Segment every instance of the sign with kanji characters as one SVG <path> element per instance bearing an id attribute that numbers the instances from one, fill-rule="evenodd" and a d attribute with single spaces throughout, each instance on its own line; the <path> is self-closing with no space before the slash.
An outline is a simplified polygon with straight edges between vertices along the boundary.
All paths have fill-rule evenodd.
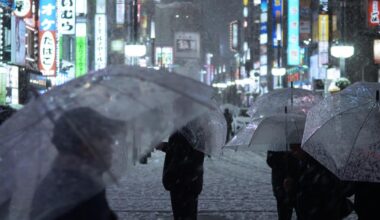
<path id="1" fill-rule="evenodd" d="M 79 77 L 85 75 L 87 72 L 87 34 L 86 36 L 87 31 L 87 27 L 86 23 L 77 23 L 76 26 L 76 33 L 75 62 L 75 77 Z"/>
<path id="2" fill-rule="evenodd" d="M 31 14 L 32 4 L 31 0 L 14 0 L 14 14 L 18 17 L 25 17 L 30 15 Z"/>
<path id="3" fill-rule="evenodd" d="M 96 14 L 95 17 L 95 70 L 105 68 L 107 64 L 107 24 L 106 15 L 104 14 Z"/>
<path id="4" fill-rule="evenodd" d="M 75 33 L 75 20 L 76 14 L 75 9 L 76 1 L 74 0 L 59 0 L 58 11 L 58 30 L 60 34 L 65 35 L 74 35 Z"/>
<path id="5" fill-rule="evenodd" d="M 299 15 L 300 17 L 299 10 L 299 0 L 289 0 L 288 5 L 288 52 L 287 50 L 288 56 L 287 55 L 288 61 L 288 65 L 290 65 L 295 66 L 300 64 L 300 56 L 299 35 Z"/>
<path id="6" fill-rule="evenodd" d="M 43 75 L 48 76 L 53 76 L 55 75 L 56 67 L 56 39 L 55 32 L 51 31 L 40 31 L 39 34 L 39 68 Z"/>
<path id="7" fill-rule="evenodd" d="M 368 3 L 368 23 L 369 27 L 375 27 L 379 25 L 380 23 L 379 3 L 379 0 L 369 0 Z"/>
<path id="8" fill-rule="evenodd" d="M 39 20 L 38 24 L 40 32 L 41 31 L 56 31 L 56 1 L 54 0 L 40 0 L 39 11 Z"/>

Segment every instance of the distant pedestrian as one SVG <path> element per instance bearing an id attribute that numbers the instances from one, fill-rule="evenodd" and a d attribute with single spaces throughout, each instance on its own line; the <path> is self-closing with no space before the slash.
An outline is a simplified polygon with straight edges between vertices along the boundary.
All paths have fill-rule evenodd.
<path id="1" fill-rule="evenodd" d="M 110 134 L 114 134 L 120 132 L 124 126 L 124 122 L 109 119 L 89 108 L 78 108 L 66 112 L 55 122 L 54 133 L 53 132 L 52 142 L 57 149 L 58 154 L 53 163 L 50 171 L 37 187 L 32 205 L 32 210 L 30 214 L 30 219 L 47 220 L 116 220 L 117 218 L 114 212 L 109 207 L 106 197 L 105 184 L 102 177 L 104 173 L 109 172 L 111 166 L 112 156 L 112 151 L 111 144 L 113 140 Z"/>
<path id="2" fill-rule="evenodd" d="M 232 135 L 233 136 L 232 130 L 232 126 L 233 118 L 231 113 L 230 112 L 228 108 L 227 107 L 224 111 L 224 115 L 227 125 L 227 134 L 226 141 L 227 143 L 230 139 Z"/>
<path id="3" fill-rule="evenodd" d="M 198 197 L 202 190 L 203 186 L 203 173 L 204 153 L 196 150 L 194 148 L 180 130 L 171 135 L 167 143 L 160 148 L 166 153 L 162 178 L 163 184 L 166 190 L 170 191 L 172 209 L 175 220 L 197 220 L 198 201 Z"/>
<path id="4" fill-rule="evenodd" d="M 295 183 L 298 178 L 298 160 L 291 155 L 290 152 L 282 151 L 268 151 L 267 156 L 267 164 L 271 167 L 272 171 L 272 183 L 273 193 L 276 199 L 277 205 L 278 220 L 292 220 L 293 209 L 295 209 L 296 197 L 296 187 Z"/>
<path id="5" fill-rule="evenodd" d="M 354 205 L 355 211 L 356 212 L 358 216 L 358 220 L 376 220 L 380 219 L 380 183 L 374 183 L 376 182 L 371 183 L 367 182 L 360 182 L 356 184 L 356 185 Z"/>

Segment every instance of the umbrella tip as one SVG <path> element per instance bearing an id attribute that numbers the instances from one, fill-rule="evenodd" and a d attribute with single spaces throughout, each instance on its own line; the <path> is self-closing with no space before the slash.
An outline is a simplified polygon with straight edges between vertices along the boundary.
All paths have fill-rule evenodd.
<path id="1" fill-rule="evenodd" d="M 285 111 L 285 114 L 287 114 L 287 106 L 285 106 L 285 110 L 284 108 Z"/>
<path id="2" fill-rule="evenodd" d="M 379 102 L 379 90 L 377 90 L 376 93 L 376 101 Z"/>

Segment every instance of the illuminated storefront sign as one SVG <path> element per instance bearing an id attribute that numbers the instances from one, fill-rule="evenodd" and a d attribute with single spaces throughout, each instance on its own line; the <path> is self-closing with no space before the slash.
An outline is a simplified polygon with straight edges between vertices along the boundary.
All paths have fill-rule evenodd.
<path id="1" fill-rule="evenodd" d="M 95 17 L 95 70 L 105 68 L 107 64 L 107 32 L 106 15 L 104 14 L 96 14 Z"/>
<path id="2" fill-rule="evenodd" d="M 86 15 L 87 13 L 87 0 L 77 0 L 76 3 L 76 7 L 75 7 L 76 9 L 75 10 L 77 15 Z"/>
<path id="3" fill-rule="evenodd" d="M 299 65 L 300 63 L 300 57 L 299 36 L 299 0 L 289 0 L 288 4 L 288 57 L 288 65 Z"/>
<path id="4" fill-rule="evenodd" d="M 39 27 L 39 68 L 43 75 L 47 75 L 51 76 L 55 75 L 56 69 L 56 10 L 56 1 L 52 0 L 41 0 L 39 7 L 39 23 L 38 21 Z"/>
<path id="5" fill-rule="evenodd" d="M 262 0 L 261 3 L 260 7 L 261 11 L 260 20 L 260 75 L 265 77 L 268 73 L 267 58 L 267 53 L 268 33 L 268 0 Z"/>
<path id="6" fill-rule="evenodd" d="M 106 0 L 96 0 L 96 13 L 105 14 L 106 12 Z"/>
<path id="7" fill-rule="evenodd" d="M 377 40 L 374 40 L 374 60 L 375 64 L 380 64 L 380 41 L 379 39 L 375 39 Z"/>
<path id="8" fill-rule="evenodd" d="M 281 23 L 282 15 L 282 0 L 274 0 L 273 3 L 273 9 L 272 13 L 273 21 L 274 21 L 272 27 L 273 27 L 272 32 L 273 46 L 277 48 L 278 40 L 280 40 L 282 39 L 281 33 L 282 35 L 282 27 Z"/>
<path id="9" fill-rule="evenodd" d="M 66 0 L 62 1 L 57 1 L 59 2 L 58 9 L 58 30 L 60 34 L 65 35 L 74 35 L 75 33 L 75 7 L 76 1 L 74 0 Z"/>
<path id="10" fill-rule="evenodd" d="M 25 17 L 30 15 L 32 10 L 32 4 L 31 0 L 15 0 L 14 3 L 14 14 L 18 17 Z"/>
<path id="11" fill-rule="evenodd" d="M 116 24 L 122 25 L 123 23 L 124 25 L 125 19 L 125 0 L 116 0 Z"/>
<path id="12" fill-rule="evenodd" d="M 12 63 L 19 65 L 25 65 L 26 49 L 25 44 L 26 46 L 26 36 L 25 38 L 26 32 L 26 26 L 24 20 L 20 18 L 16 17 L 12 17 L 12 22 L 11 26 L 12 31 L 11 54 L 11 59 Z"/>
<path id="13" fill-rule="evenodd" d="M 171 47 L 156 47 L 156 51 L 155 49 L 156 54 L 155 55 L 156 59 L 156 63 L 159 67 L 160 66 L 168 67 L 173 64 L 173 48 Z"/>
<path id="14" fill-rule="evenodd" d="M 75 77 L 79 77 L 85 75 L 87 72 L 87 39 L 86 35 L 87 29 L 86 23 L 77 23 L 76 26 L 76 46 L 75 73 Z"/>
<path id="15" fill-rule="evenodd" d="M 380 23 L 380 18 L 379 5 L 379 1 L 377 0 L 368 0 L 368 25 L 371 27 L 375 27 L 379 25 Z"/>
<path id="16" fill-rule="evenodd" d="M 239 41 L 238 36 L 238 22 L 236 21 L 234 21 L 230 23 L 230 47 L 231 51 L 237 51 L 239 44 L 238 46 Z"/>

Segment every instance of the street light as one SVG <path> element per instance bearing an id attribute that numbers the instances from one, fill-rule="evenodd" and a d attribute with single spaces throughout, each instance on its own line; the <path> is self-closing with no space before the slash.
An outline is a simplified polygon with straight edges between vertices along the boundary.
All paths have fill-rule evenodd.
<path id="1" fill-rule="evenodd" d="M 354 47 L 349 45 L 333 45 L 331 48 L 331 55 L 337 58 L 341 58 L 345 59 L 350 57 L 354 55 Z"/>

